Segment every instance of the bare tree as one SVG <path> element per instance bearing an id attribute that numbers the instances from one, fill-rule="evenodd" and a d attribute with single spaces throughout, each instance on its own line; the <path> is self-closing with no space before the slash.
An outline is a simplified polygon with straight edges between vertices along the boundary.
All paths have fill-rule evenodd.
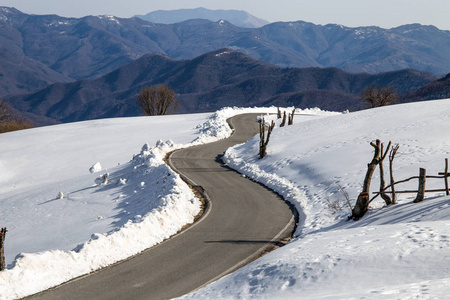
<path id="1" fill-rule="evenodd" d="M 138 104 L 146 115 L 150 116 L 159 115 L 164 115 L 175 112 L 178 106 L 178 101 L 175 92 L 166 85 L 157 85 L 159 86 L 144 87 L 140 92 L 138 96 Z"/>
<path id="2" fill-rule="evenodd" d="M 361 99 L 367 102 L 368 106 L 372 108 L 384 106 L 389 105 L 395 102 L 399 98 L 394 88 L 390 87 L 391 88 L 381 87 L 377 87 L 367 86 L 364 90 L 360 95 Z"/>
<path id="3" fill-rule="evenodd" d="M 269 142 L 270 136 L 275 126 L 275 122 L 273 120 L 270 125 L 269 127 L 268 125 L 268 130 L 267 137 L 265 136 L 266 126 L 264 118 L 262 118 L 260 122 L 260 141 L 259 154 L 260 158 L 264 158 L 266 155 L 267 154 L 266 149 Z"/>
<path id="4" fill-rule="evenodd" d="M 279 106 L 277 109 L 277 119 L 281 119 L 281 112 Z"/>

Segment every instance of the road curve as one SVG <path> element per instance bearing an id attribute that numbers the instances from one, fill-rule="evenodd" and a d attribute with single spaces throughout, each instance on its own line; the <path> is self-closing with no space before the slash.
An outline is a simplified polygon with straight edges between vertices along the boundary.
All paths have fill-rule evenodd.
<path id="1" fill-rule="evenodd" d="M 130 259 L 87 276 L 80 277 L 65 284 L 30 297 L 30 299 L 165 299 L 177 297 L 192 291 L 233 271 L 257 257 L 292 234 L 295 224 L 292 208 L 285 203 L 281 198 L 261 185 L 244 178 L 221 163 L 219 158 L 227 148 L 246 141 L 259 131 L 255 113 L 235 116 L 231 121 L 236 129 L 230 138 L 206 145 L 191 147 L 174 152 L 170 158 L 171 165 L 197 185 L 201 185 L 207 193 L 210 204 L 204 216 L 196 223 L 186 230 L 166 241 Z"/>

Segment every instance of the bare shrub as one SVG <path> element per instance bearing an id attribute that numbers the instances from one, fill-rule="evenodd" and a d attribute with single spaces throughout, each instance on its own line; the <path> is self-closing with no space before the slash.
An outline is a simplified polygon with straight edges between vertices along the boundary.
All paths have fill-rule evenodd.
<path id="1" fill-rule="evenodd" d="M 344 196 L 346 205 L 348 206 L 350 211 L 352 211 L 352 209 L 353 209 L 351 204 L 350 199 L 348 192 L 344 190 L 342 186 L 339 184 L 337 184 L 337 185 L 339 189 L 339 190 L 343 196 Z"/>
<path id="2" fill-rule="evenodd" d="M 351 206 L 349 194 L 344 189 L 341 185 L 337 183 L 338 189 L 340 193 L 344 196 L 344 199 L 339 198 L 339 199 L 332 201 L 328 198 L 326 200 L 328 204 L 327 205 L 327 206 L 331 213 L 335 213 L 344 209 L 345 206 L 348 206 L 350 213 L 352 210 L 352 206 Z"/>
<path id="3" fill-rule="evenodd" d="M 342 210 L 341 201 L 340 199 L 339 199 L 332 201 L 331 202 L 329 198 L 327 198 L 328 206 L 327 204 L 329 211 L 333 214 L 337 213 L 337 212 Z"/>

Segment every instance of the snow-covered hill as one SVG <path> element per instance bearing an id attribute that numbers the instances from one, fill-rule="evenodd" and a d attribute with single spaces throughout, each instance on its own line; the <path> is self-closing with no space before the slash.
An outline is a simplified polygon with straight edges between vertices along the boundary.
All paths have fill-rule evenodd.
<path id="1" fill-rule="evenodd" d="M 348 193 L 353 202 L 358 195 L 367 166 L 373 155 L 369 142 L 378 138 L 386 143 L 390 140 L 400 145 L 399 153 L 394 163 L 396 180 L 416 175 L 420 166 L 433 175 L 443 171 L 444 159 L 450 155 L 450 133 L 447 128 L 450 120 L 450 100 L 441 100 L 387 107 L 346 114 L 324 114 L 316 110 L 298 112 L 294 126 L 274 129 L 265 159 L 257 159 L 259 136 L 228 151 L 225 158 L 228 165 L 277 191 L 299 208 L 301 220 L 292 242 L 185 298 L 197 299 L 300 298 L 304 299 L 395 298 L 407 299 L 416 298 L 443 299 L 450 293 L 450 199 L 440 194 L 428 194 L 424 203 L 412 204 L 413 195 L 400 195 L 400 204 L 385 209 L 381 200 L 375 200 L 368 214 L 358 222 L 346 221 L 350 212 L 345 206 L 338 184 Z M 225 123 L 227 117 L 250 110 L 225 109 L 212 115 L 207 114 L 101 120 L 47 127 L 0 135 L 0 227 L 8 227 L 6 254 L 8 270 L 0 274 L 0 299 L 22 297 L 123 258 L 119 253 L 126 250 L 126 255 L 139 252 L 172 234 L 191 220 L 198 210 L 198 201 L 173 172 L 162 163 L 163 154 L 175 148 L 227 137 L 231 132 Z M 148 240 L 138 244 L 135 237 L 141 232 L 150 230 L 156 233 Z M 109 172 L 108 184 L 95 184 L 95 179 Z M 443 188 L 443 181 L 430 181 L 428 188 Z M 331 210 L 329 204 L 338 200 L 343 210 Z M 100 161 L 101 171 L 90 173 L 89 168 Z M 417 183 L 411 182 L 400 189 L 416 188 Z M 376 176 L 371 187 L 376 191 L 378 184 Z M 262 112 L 276 112 L 272 109 L 256 109 Z M 163 206 L 169 213 L 162 215 Z"/>
<path id="2" fill-rule="evenodd" d="M 257 159 L 259 137 L 255 137 L 246 143 L 228 150 L 224 158 L 229 166 L 278 192 L 286 199 L 294 203 L 301 213 L 301 219 L 294 238 L 290 244 L 269 254 L 232 274 L 185 298 L 188 299 L 447 299 L 450 292 L 450 198 L 443 193 L 427 194 L 424 203 L 412 204 L 415 194 L 400 194 L 399 205 L 383 207 L 384 200 L 377 199 L 373 202 L 368 214 L 360 221 L 347 221 L 351 213 L 338 186 L 348 193 L 354 204 L 362 185 L 368 164 L 373 158 L 373 149 L 368 143 L 378 138 L 387 145 L 388 141 L 399 144 L 400 148 L 394 163 L 394 174 L 396 181 L 418 175 L 420 167 L 427 168 L 427 175 L 436 175 L 444 170 L 444 160 L 450 156 L 450 99 L 403 105 L 398 105 L 301 122 L 298 117 L 295 125 L 274 130 L 268 148 L 268 155 L 263 159 Z M 444 188 L 444 181 L 440 179 L 428 179 L 426 188 Z M 400 186 L 396 190 L 417 190 L 417 180 Z M 372 191 L 377 191 L 379 184 L 378 169 L 372 183 Z M 329 204 L 337 201 L 342 209 L 331 209 Z"/>
<path id="3" fill-rule="evenodd" d="M 213 141 L 229 136 L 232 132 L 226 123 L 228 117 L 245 111 L 274 111 L 274 109 L 225 109 L 213 114 L 201 114 L 149 117 L 107 119 L 43 127 L 0 135 L 0 207 L 0 227 L 8 227 L 5 252 L 8 269 L 0 274 L 0 299 L 22 297 L 50 287 L 126 258 L 154 245 L 171 236 L 192 220 L 201 207 L 199 201 L 174 172 L 163 163 L 164 154 L 174 149 Z M 108 172 L 108 181 L 104 183 L 102 177 Z M 312 113 L 324 114 L 318 109 Z"/>

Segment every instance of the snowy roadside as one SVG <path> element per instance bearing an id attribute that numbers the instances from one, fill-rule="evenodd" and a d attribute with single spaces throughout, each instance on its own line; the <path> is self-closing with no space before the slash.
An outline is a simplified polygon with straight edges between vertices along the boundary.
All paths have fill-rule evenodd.
<path id="1" fill-rule="evenodd" d="M 294 204 L 300 210 L 300 223 L 294 239 L 288 245 L 273 252 L 204 288 L 182 298 L 187 299 L 390 299 L 446 299 L 450 291 L 450 238 L 448 232 L 450 228 L 450 197 L 442 197 L 443 193 L 427 194 L 427 199 L 419 204 L 412 204 L 414 195 L 402 194 L 398 205 L 386 208 L 380 199 L 374 202 L 368 214 L 359 222 L 347 221 L 350 212 L 339 189 L 340 185 L 355 200 L 361 188 L 368 162 L 372 159 L 373 151 L 368 142 L 378 139 L 386 143 L 390 141 L 400 144 L 399 155 L 395 162 L 395 176 L 398 180 L 417 175 L 419 167 L 426 167 L 429 175 L 443 171 L 444 159 L 450 155 L 450 133 L 447 128 L 450 120 L 450 100 L 441 100 L 392 106 L 312 120 L 295 117 L 294 126 L 274 129 L 268 148 L 268 155 L 263 159 L 258 158 L 259 137 L 255 137 L 246 143 L 230 148 L 222 159 L 232 168 L 272 189 Z M 443 188 L 443 181 L 429 181 L 429 188 Z M 401 186 L 405 190 L 417 188 L 417 181 Z M 378 189 L 378 175 L 374 175 L 372 192 Z M 333 209 L 329 203 L 339 203 Z"/>
<path id="2" fill-rule="evenodd" d="M 89 240 L 70 251 L 53 250 L 37 253 L 23 253 L 17 256 L 14 262 L 0 276 L 0 298 L 4 299 L 17 298 L 32 294 L 59 284 L 74 278 L 94 271 L 118 261 L 125 259 L 161 242 L 177 232 L 184 225 L 192 222 L 194 218 L 199 212 L 200 203 L 193 193 L 184 183 L 177 174 L 170 169 L 163 161 L 165 150 L 164 145 L 160 145 L 152 149 L 144 146 L 142 152 L 123 167 L 115 169 L 109 176 L 108 181 L 92 187 L 86 188 L 102 194 L 109 193 L 119 193 L 118 197 L 114 200 L 118 207 L 123 207 L 120 218 L 116 218 L 115 222 L 124 224 L 106 234 L 94 233 Z M 78 202 L 83 196 L 79 194 L 75 195 L 67 198 L 54 201 L 73 201 Z M 88 200 L 90 205 L 95 205 L 94 201 Z M 74 208 L 71 213 L 77 214 Z M 100 220 L 106 217 L 98 216 Z"/>
<path id="3" fill-rule="evenodd" d="M 200 202 L 182 180 L 163 161 L 164 155 L 175 149 L 206 143 L 227 137 L 232 133 L 225 120 L 237 114 L 249 112 L 274 113 L 276 108 L 225 108 L 211 115 L 205 114 L 148 118 L 129 118 L 91 121 L 40 128 L 2 135 L 0 139 L 0 181 L 3 187 L 0 197 L 2 208 L 0 212 L 1 225 L 8 228 L 6 253 L 8 268 L 0 274 L 0 299 L 10 299 L 24 297 L 127 258 L 155 245 L 179 231 L 185 225 L 191 223 L 200 210 Z M 139 142 L 144 136 L 155 148 L 145 144 L 139 154 L 131 156 L 131 146 Z M 182 142 L 176 145 L 172 141 L 162 142 L 159 137 L 167 137 Z M 132 161 L 113 166 L 127 157 L 133 157 Z M 93 175 L 86 171 L 97 161 L 101 161 L 92 169 Z M 306 113 L 324 113 L 315 108 Z M 108 172 L 108 182 L 103 182 L 102 177 Z"/>

